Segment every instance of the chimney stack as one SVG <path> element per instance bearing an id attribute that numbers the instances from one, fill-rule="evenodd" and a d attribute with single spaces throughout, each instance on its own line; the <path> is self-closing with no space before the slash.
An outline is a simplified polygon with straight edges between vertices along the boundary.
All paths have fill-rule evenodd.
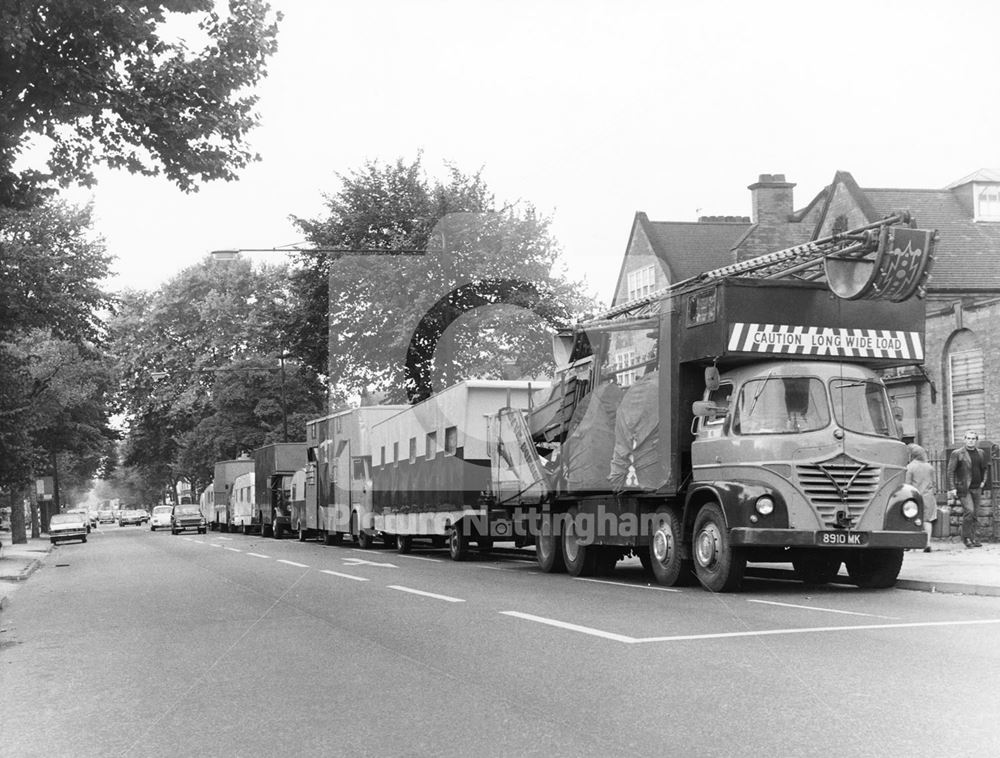
<path id="1" fill-rule="evenodd" d="M 748 187 L 752 194 L 752 218 L 754 222 L 765 227 L 783 226 L 788 223 L 794 211 L 793 204 L 793 193 L 794 183 L 786 182 L 784 174 L 760 174 L 757 182 Z"/>

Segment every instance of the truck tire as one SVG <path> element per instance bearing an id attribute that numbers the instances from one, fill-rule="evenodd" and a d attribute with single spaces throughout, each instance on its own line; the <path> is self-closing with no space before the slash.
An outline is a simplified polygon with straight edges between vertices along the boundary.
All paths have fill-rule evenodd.
<path id="1" fill-rule="evenodd" d="M 732 547 L 729 541 L 725 518 L 721 508 L 717 503 L 709 502 L 702 507 L 695 520 L 693 540 L 694 564 L 697 578 L 705 588 L 713 592 L 736 592 L 741 588 L 746 566 L 746 553 L 741 549 Z"/>
<path id="2" fill-rule="evenodd" d="M 270 535 L 272 538 L 277 540 L 282 538 L 283 534 L 283 528 L 276 516 L 272 521 L 270 529 Z"/>
<path id="3" fill-rule="evenodd" d="M 467 559 L 469 551 L 470 541 L 468 536 L 463 528 L 460 523 L 453 525 L 448 536 L 448 541 L 449 555 L 453 561 L 463 561 Z"/>
<path id="4" fill-rule="evenodd" d="M 566 513 L 566 518 L 562 528 L 561 541 L 562 553 L 567 572 L 574 577 L 589 576 L 594 573 L 596 555 L 597 551 L 595 545 L 581 545 L 578 541 L 576 518 L 578 513 L 577 506 L 571 506 Z"/>
<path id="5" fill-rule="evenodd" d="M 849 576 L 858 587 L 874 589 L 888 588 L 895 585 L 903 560 L 903 549 L 867 549 L 854 551 L 846 557 L 845 562 Z"/>
<path id="6" fill-rule="evenodd" d="M 412 537 L 409 535 L 396 535 L 396 548 L 399 554 L 406 554 L 412 551 Z"/>
<path id="7" fill-rule="evenodd" d="M 547 520 L 547 524 L 540 524 L 539 532 L 535 538 L 536 560 L 540 569 L 546 573 L 561 573 L 567 571 L 563 556 L 560 536 L 554 528 L 554 520 L 550 517 L 543 516 L 542 518 Z"/>
<path id="8" fill-rule="evenodd" d="M 649 568 L 657 582 L 664 586 L 670 586 L 691 584 L 694 578 L 693 563 L 690 559 L 683 559 L 681 549 L 682 537 L 681 522 L 676 510 L 669 508 L 660 508 L 654 516 L 653 527 L 647 554 Z"/>
<path id="9" fill-rule="evenodd" d="M 828 552 L 820 553 L 811 553 L 807 552 L 793 558 L 792 562 L 796 575 L 803 583 L 811 585 L 821 585 L 828 584 L 836 578 L 839 572 L 842 561 L 840 554 L 834 555 Z"/>

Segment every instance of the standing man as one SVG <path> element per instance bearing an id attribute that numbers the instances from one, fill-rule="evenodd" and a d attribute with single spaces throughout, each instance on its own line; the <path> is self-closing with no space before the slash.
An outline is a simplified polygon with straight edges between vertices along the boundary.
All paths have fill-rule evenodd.
<path id="1" fill-rule="evenodd" d="M 963 542 L 967 548 L 982 547 L 976 536 L 976 511 L 980 504 L 982 487 L 985 483 L 988 471 L 988 462 L 977 444 L 979 439 L 978 433 L 970 430 L 964 435 L 964 446 L 953 451 L 949 459 L 947 470 L 949 486 L 949 497 L 958 500 L 963 507 L 962 532 Z"/>

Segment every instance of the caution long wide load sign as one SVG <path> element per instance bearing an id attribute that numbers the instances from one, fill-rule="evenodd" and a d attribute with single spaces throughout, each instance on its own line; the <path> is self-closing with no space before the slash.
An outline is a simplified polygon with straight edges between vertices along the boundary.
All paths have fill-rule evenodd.
<path id="1" fill-rule="evenodd" d="M 730 352 L 882 359 L 908 361 L 923 361 L 924 355 L 921 332 L 910 331 L 849 328 L 837 328 L 802 325 L 736 322 L 731 324 L 728 346 Z"/>

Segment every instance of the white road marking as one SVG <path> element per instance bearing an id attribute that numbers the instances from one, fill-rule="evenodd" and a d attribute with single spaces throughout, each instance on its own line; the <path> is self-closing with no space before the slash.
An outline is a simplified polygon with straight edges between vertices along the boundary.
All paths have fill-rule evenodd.
<path id="1" fill-rule="evenodd" d="M 190 538 L 190 542 L 191 541 L 198 544 L 205 544 L 204 540 L 200 540 L 192 538 Z"/>
<path id="2" fill-rule="evenodd" d="M 242 550 L 226 546 L 224 549 L 230 551 L 240 553 L 244 552 Z"/>
<path id="3" fill-rule="evenodd" d="M 613 581 L 603 580 L 581 577 L 577 577 L 576 580 L 581 581 L 607 584 L 617 586 L 659 591 L 676 592 L 682 592 L 677 588 L 646 585 L 639 585 Z"/>
<path id="4" fill-rule="evenodd" d="M 398 568 L 396 565 L 390 563 L 376 562 L 355 558 L 343 558 L 342 560 L 346 565 L 353 566 L 365 565 L 377 567 Z"/>
<path id="5" fill-rule="evenodd" d="M 482 565 L 478 565 L 474 567 L 476 568 L 489 570 L 504 571 L 510 571 L 511 569 L 495 566 Z"/>
<path id="6" fill-rule="evenodd" d="M 418 556 L 402 554 L 399 557 L 408 559 L 435 562 L 441 562 L 440 559 Z"/>
<path id="7" fill-rule="evenodd" d="M 269 559 L 270 557 L 271 556 L 256 553 L 252 552 L 247 552 L 247 555 L 260 558 Z"/>
<path id="8" fill-rule="evenodd" d="M 277 562 L 296 567 L 305 568 L 309 568 L 309 566 L 307 565 L 283 559 L 277 559 Z"/>
<path id="9" fill-rule="evenodd" d="M 929 622 L 913 622 L 894 624 L 873 624 L 849 626 L 800 628 L 762 630 L 637 638 L 529 614 L 510 611 L 501 614 L 534 622 L 628 644 L 691 641 L 734 638 L 816 633 L 939 627 L 948 627 L 993 624 L 1000 624 L 1000 619 Z"/>
<path id="10" fill-rule="evenodd" d="M 448 596 L 423 591 L 396 585 L 388 585 L 389 588 L 404 592 L 426 597 L 442 600 L 448 602 L 456 603 L 465 602 L 465 600 Z"/>
<path id="11" fill-rule="evenodd" d="M 187 536 L 181 538 L 185 540 L 188 541 L 196 541 L 192 539 L 194 538 L 186 537 Z"/>
<path id="12" fill-rule="evenodd" d="M 749 599 L 747 602 L 799 609 L 858 616 L 877 618 L 889 620 L 898 620 L 898 617 L 891 617 L 873 614 L 836 609 L 818 607 L 754 599 Z"/>
<path id="13" fill-rule="evenodd" d="M 220 548 L 222 547 L 222 545 L 217 543 L 209 543 L 210 546 Z"/>
<path id="14" fill-rule="evenodd" d="M 223 541 L 232 541 L 232 538 L 219 536 L 219 537 L 216 538 Z"/>
<path id="15" fill-rule="evenodd" d="M 370 581 L 366 578 L 344 573 L 337 572 L 329 570 L 321 570 L 321 574 L 322 573 L 351 580 L 365 582 L 363 581 Z"/>
<path id="16" fill-rule="evenodd" d="M 636 642 L 635 638 L 623 635 L 617 634 L 575 624 L 513 611 L 501 612 L 501 614 L 563 629 L 611 640 L 630 644 Z"/>

